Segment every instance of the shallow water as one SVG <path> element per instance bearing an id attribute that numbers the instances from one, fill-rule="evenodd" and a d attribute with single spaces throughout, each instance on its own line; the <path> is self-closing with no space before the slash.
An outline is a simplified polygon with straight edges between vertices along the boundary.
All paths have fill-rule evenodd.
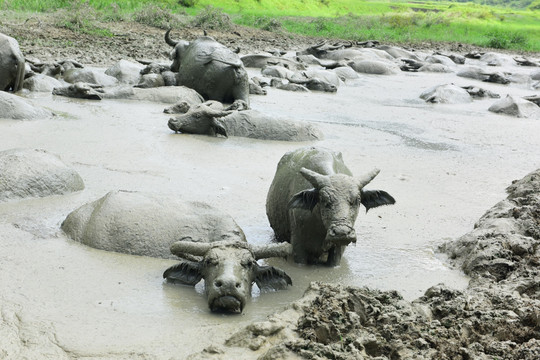
<path id="1" fill-rule="evenodd" d="M 38 95 L 33 100 L 61 115 L 47 121 L 0 121 L 0 150 L 23 147 L 42 148 L 58 155 L 80 173 L 87 187 L 82 193 L 0 204 L 0 279 L 2 300 L 19 304 L 28 319 L 51 326 L 60 347 L 79 355 L 98 356 L 127 353 L 180 358 L 225 339 L 234 331 L 251 321 L 260 320 L 301 296 L 310 281 L 328 281 L 387 290 L 394 289 L 410 300 L 420 297 L 428 287 L 442 282 L 454 288 L 464 288 L 468 281 L 459 271 L 449 268 L 434 248 L 443 240 L 455 238 L 469 231 L 484 211 L 505 197 L 504 187 L 540 166 L 540 119 L 519 119 L 490 113 L 486 109 L 496 100 L 488 99 L 462 105 L 427 104 L 418 98 L 422 91 L 432 86 L 453 82 L 462 86 L 476 84 L 501 94 L 530 95 L 527 86 L 487 84 L 449 74 L 403 73 L 391 76 L 365 76 L 340 88 L 336 94 L 287 92 L 269 88 L 267 96 L 251 96 L 252 108 L 272 115 L 317 122 L 327 139 L 316 143 L 292 143 L 236 138 L 216 138 L 172 133 L 167 126 L 168 116 L 161 111 L 168 105 L 145 102 L 107 100 L 99 102 Z M 269 262 L 287 271 L 295 285 L 284 291 L 260 294 L 256 286 L 244 314 L 235 316 L 215 315 L 208 312 L 202 284 L 193 288 L 163 283 L 161 273 L 175 261 L 124 255 L 95 250 L 69 240 L 58 227 L 70 211 L 115 189 L 147 191 L 207 202 L 231 214 L 253 243 L 267 243 L 273 238 L 265 213 L 265 197 L 278 161 L 285 152 L 311 144 L 340 151 L 352 172 L 358 176 L 378 166 L 382 173 L 367 187 L 386 190 L 396 198 L 398 204 L 360 213 L 356 225 L 359 242 L 346 250 L 341 266 L 334 268 L 295 265 L 278 259 Z"/>

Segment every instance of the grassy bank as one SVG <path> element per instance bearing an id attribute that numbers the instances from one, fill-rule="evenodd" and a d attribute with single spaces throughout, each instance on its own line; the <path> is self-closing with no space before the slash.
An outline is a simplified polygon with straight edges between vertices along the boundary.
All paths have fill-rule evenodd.
<path id="1" fill-rule="evenodd" d="M 209 28 L 227 27 L 231 22 L 272 31 L 286 31 L 311 36 L 320 36 L 356 40 L 360 41 L 373 39 L 383 41 L 415 43 L 428 41 L 433 42 L 457 42 L 493 48 L 540 52 L 540 10 L 526 9 L 520 10 L 485 6 L 469 3 L 445 2 L 414 2 L 374 0 L 369 1 L 349 0 L 149 0 L 130 1 L 96 0 L 83 1 L 78 0 L 0 0 L 0 9 L 5 10 L 42 12 L 63 11 L 65 16 L 59 19 L 66 27 L 99 33 L 99 28 L 92 25 L 92 20 L 110 21 L 133 20 L 160 27 L 181 27 L 188 23 Z"/>

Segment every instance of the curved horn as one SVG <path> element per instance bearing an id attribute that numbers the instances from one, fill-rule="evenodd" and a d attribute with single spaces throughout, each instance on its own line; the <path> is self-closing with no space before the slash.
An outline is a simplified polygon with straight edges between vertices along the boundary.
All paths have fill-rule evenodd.
<path id="1" fill-rule="evenodd" d="M 336 43 L 338 44 L 330 45 L 328 46 L 327 50 L 336 50 L 344 47 L 345 46 L 341 43 Z"/>
<path id="2" fill-rule="evenodd" d="M 329 185 L 329 181 L 325 175 L 320 174 L 316 172 L 303 167 L 300 170 L 301 175 L 312 184 L 315 188 L 319 189 L 325 186 Z"/>
<path id="3" fill-rule="evenodd" d="M 165 34 L 165 42 L 172 47 L 175 47 L 178 43 L 178 41 L 175 41 L 170 38 L 170 31 L 173 29 L 168 29 Z"/>
<path id="4" fill-rule="evenodd" d="M 285 257 L 292 254 L 292 245 L 289 243 L 282 243 L 278 244 L 272 244 L 259 246 L 251 245 L 251 250 L 256 260 L 261 259 L 273 257 Z"/>
<path id="5" fill-rule="evenodd" d="M 210 243 L 206 243 L 187 241 L 178 241 L 170 245 L 170 250 L 172 254 L 177 255 L 185 254 L 189 254 L 197 256 L 204 256 L 206 252 L 210 249 L 211 245 Z"/>
<path id="6" fill-rule="evenodd" d="M 323 41 L 311 47 L 313 49 L 317 49 L 326 44 L 326 41 L 323 40 Z"/>
<path id="7" fill-rule="evenodd" d="M 200 104 L 200 105 L 195 111 L 199 110 L 203 116 L 214 117 L 224 117 L 234 113 L 234 110 L 218 110 L 206 105 L 203 103 L 204 104 Z"/>
<path id="8" fill-rule="evenodd" d="M 370 182 L 379 174 L 380 170 L 378 169 L 373 169 L 372 171 L 360 178 L 359 179 L 359 188 L 361 189 Z"/>

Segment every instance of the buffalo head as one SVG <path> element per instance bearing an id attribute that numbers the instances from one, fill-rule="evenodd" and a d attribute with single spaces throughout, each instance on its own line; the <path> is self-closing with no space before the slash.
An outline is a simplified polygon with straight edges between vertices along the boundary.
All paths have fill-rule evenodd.
<path id="1" fill-rule="evenodd" d="M 299 79 L 289 78 L 289 81 L 293 83 L 304 85 L 307 89 L 316 91 L 329 92 L 337 92 L 337 87 L 329 82 L 322 79 L 316 78 L 311 78 Z"/>
<path id="2" fill-rule="evenodd" d="M 171 253 L 181 257 L 189 257 L 185 255 L 203 257 L 198 261 L 183 261 L 176 265 L 169 268 L 164 272 L 163 277 L 169 280 L 189 285 L 194 285 L 204 278 L 206 292 L 210 309 L 216 312 L 242 312 L 247 300 L 251 294 L 252 283 L 255 282 L 260 289 L 281 289 L 293 284 L 290 277 L 282 270 L 269 266 L 261 266 L 257 263 L 258 259 L 273 257 L 283 257 L 290 254 L 290 244 L 276 244 L 259 247 L 252 246 L 242 241 L 221 241 L 210 243 L 199 243 L 187 241 L 178 241 L 171 245 Z"/>
<path id="3" fill-rule="evenodd" d="M 175 72 L 179 72 L 180 63 L 182 56 L 183 51 L 191 44 L 188 41 L 182 40 L 175 41 L 170 38 L 170 34 L 171 28 L 165 34 L 165 40 L 167 44 L 174 48 L 173 49 L 170 54 L 170 58 L 173 62 L 170 67 L 171 71 Z"/>
<path id="4" fill-rule="evenodd" d="M 323 250 L 327 251 L 334 246 L 343 246 L 356 241 L 356 233 L 354 227 L 360 205 L 364 205 L 367 211 L 371 208 L 395 203 L 394 198 L 385 191 L 377 190 L 367 190 L 363 189 L 380 171 L 374 170 L 360 179 L 344 174 L 323 175 L 303 167 L 299 172 L 315 188 L 302 191 L 294 195 L 289 202 L 289 208 L 300 208 L 318 212 L 326 232 Z"/>
<path id="5" fill-rule="evenodd" d="M 172 131 L 192 134 L 217 135 L 219 134 L 227 137 L 227 132 L 220 118 L 231 114 L 233 111 L 217 109 L 203 103 L 192 107 L 187 106 L 187 112 L 174 118 L 169 119 L 168 126 Z"/>

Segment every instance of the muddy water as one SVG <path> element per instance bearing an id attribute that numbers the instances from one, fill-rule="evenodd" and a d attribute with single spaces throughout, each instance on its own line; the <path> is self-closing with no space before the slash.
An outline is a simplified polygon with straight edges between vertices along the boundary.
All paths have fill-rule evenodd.
<path id="1" fill-rule="evenodd" d="M 86 184 L 86 190 L 72 195 L 0 204 L 0 279 L 2 301 L 18 305 L 26 322 L 51 332 L 55 344 L 77 356 L 119 356 L 129 354 L 182 358 L 213 343 L 220 343 L 235 330 L 254 320 L 260 320 L 289 302 L 300 297 L 310 281 L 317 280 L 400 291 L 409 301 L 421 295 L 428 287 L 443 282 L 455 288 L 464 288 L 468 280 L 459 272 L 448 268 L 433 248 L 444 239 L 455 238 L 470 230 L 475 220 L 504 195 L 504 188 L 512 181 L 540 166 L 540 121 L 495 115 L 486 110 L 495 100 L 480 100 L 464 105 L 428 105 L 417 97 L 427 87 L 452 82 L 461 86 L 477 84 L 501 94 L 529 95 L 526 85 L 505 86 L 458 78 L 453 74 L 402 73 L 394 76 L 364 76 L 339 88 L 337 94 L 294 93 L 270 89 L 268 96 L 252 96 L 252 108 L 272 115 L 317 122 L 327 138 L 317 143 L 293 143 L 174 134 L 166 127 L 168 116 L 162 113 L 165 104 L 128 101 L 83 101 L 47 95 L 34 97 L 34 101 L 60 114 L 55 119 L 38 121 L 0 121 L 0 150 L 18 147 L 42 148 L 57 154 L 80 173 Z M 382 171 L 369 187 L 389 191 L 396 199 L 398 204 L 361 213 L 355 225 L 360 241 L 347 249 L 341 266 L 332 269 L 297 265 L 280 260 L 269 261 L 290 273 L 294 286 L 285 291 L 260 294 L 256 288 L 244 314 L 237 316 L 209 314 L 201 284 L 194 288 L 164 284 L 160 274 L 174 261 L 106 253 L 72 242 L 58 229 L 68 212 L 115 189 L 149 191 L 192 200 L 205 201 L 231 214 L 245 231 L 250 243 L 267 243 L 273 236 L 265 215 L 265 196 L 280 158 L 287 151 L 314 144 L 341 151 L 352 172 L 359 175 L 377 166 Z"/>

